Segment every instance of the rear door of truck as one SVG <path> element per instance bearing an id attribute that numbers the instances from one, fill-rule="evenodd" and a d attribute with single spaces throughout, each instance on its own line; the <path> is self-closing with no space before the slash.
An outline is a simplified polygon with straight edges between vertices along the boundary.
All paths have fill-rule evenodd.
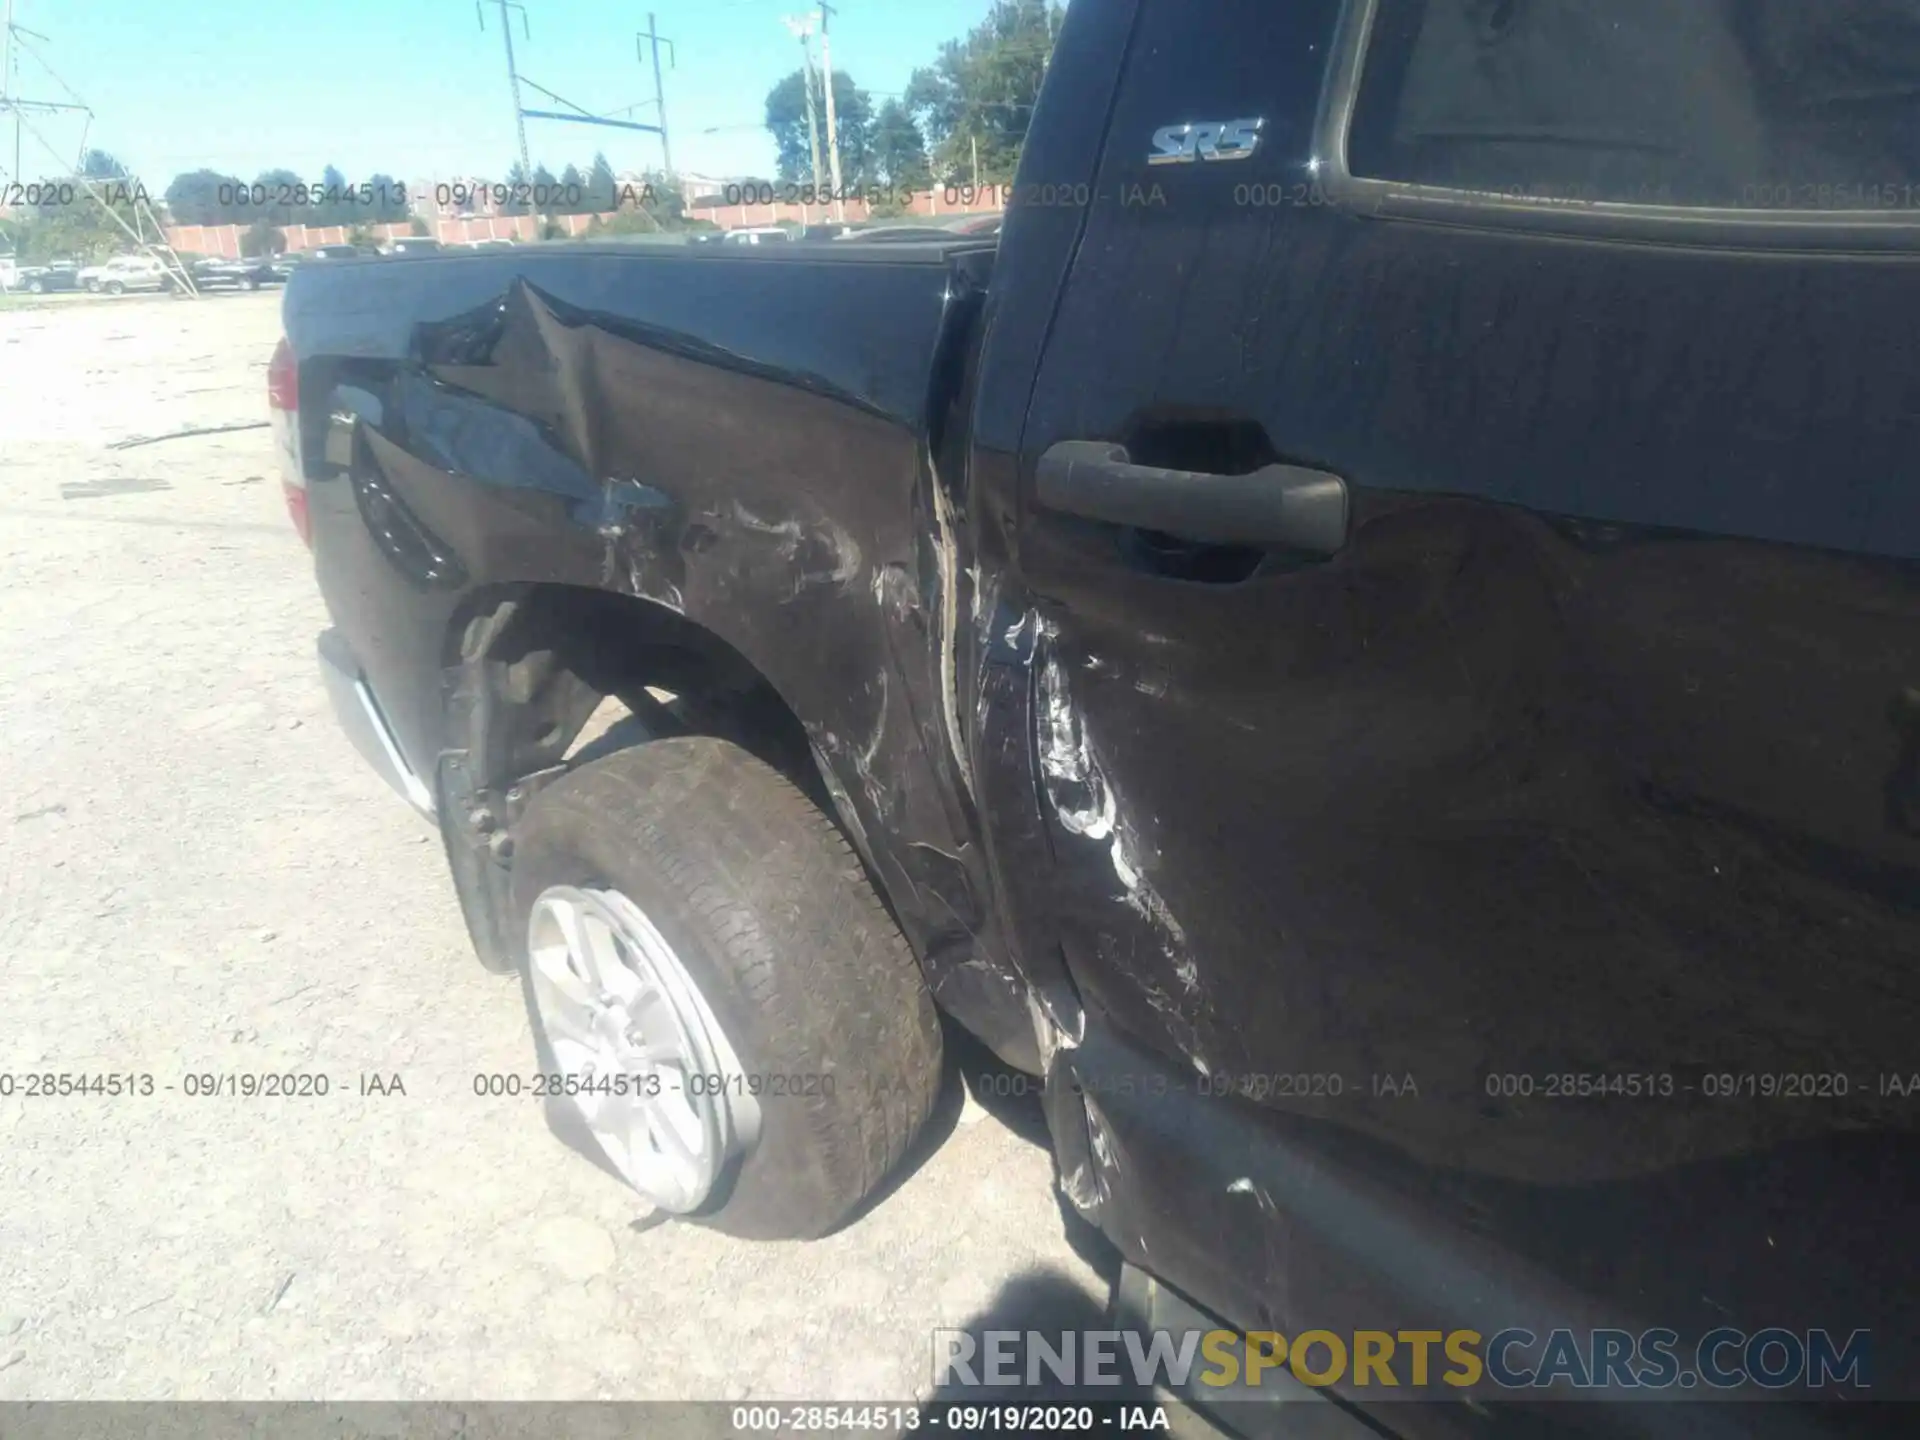
<path id="1" fill-rule="evenodd" d="M 1054 930 L 1092 1029 L 1193 1077 L 1187 1164 L 1115 1177 L 1134 1213 L 1108 1229 L 1167 1280 L 1279 1329 L 1502 1328 L 1547 1294 L 1595 1317 L 1679 1332 L 1871 1329 L 1881 1383 L 1912 1374 L 1920 1273 L 1910 1224 L 1920 1103 L 1901 1079 L 1920 1067 L 1920 485 L 1920 7 L 1905 3 L 1680 5 L 1569 0 L 1141 0 L 1081 240 L 1055 315 L 1021 443 L 1014 568 L 1038 615 L 1034 667 L 1047 843 L 1006 842 L 1045 871 Z M 1178 1123 L 1115 1087 L 1091 1098 L 1108 1112 L 1105 1161 L 1124 1170 Z M 1042 201 L 1030 166 L 1015 205 Z"/>

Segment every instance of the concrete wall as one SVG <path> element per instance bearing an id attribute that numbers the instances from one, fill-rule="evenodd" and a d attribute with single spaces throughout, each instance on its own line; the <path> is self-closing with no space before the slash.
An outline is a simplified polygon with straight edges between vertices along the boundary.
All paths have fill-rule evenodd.
<path id="1" fill-rule="evenodd" d="M 795 223 L 803 225 L 835 221 L 860 222 L 873 218 L 865 201 L 850 201 L 837 205 L 773 203 L 745 203 L 689 207 L 688 218 L 704 219 L 725 230 Z M 424 220 L 433 236 L 445 244 L 456 245 L 483 239 L 538 240 L 544 216 L 445 216 Z M 1007 187 L 947 187 L 914 194 L 908 214 L 933 219 L 949 219 L 964 215 L 999 213 L 1004 207 Z M 166 233 L 174 250 L 236 259 L 240 254 L 240 237 L 248 227 L 228 224 L 216 226 L 170 226 Z M 349 226 L 281 226 L 288 251 L 308 250 L 320 245 L 348 243 Z M 381 242 L 413 234 L 411 222 L 395 222 L 367 227 Z M 553 217 L 569 236 L 577 236 L 589 228 L 595 216 L 575 215 Z M 738 188 L 738 198 L 745 202 L 753 186 Z"/>
<path id="2" fill-rule="evenodd" d="M 749 184 L 728 187 L 719 197 L 703 195 L 691 197 L 696 200 L 719 198 L 740 202 L 689 206 L 688 217 L 707 220 L 724 229 L 751 228 L 787 223 L 862 222 L 874 218 L 866 201 L 846 201 L 836 205 L 801 205 L 782 202 L 750 204 L 756 187 Z M 907 216 L 947 220 L 965 215 L 1002 212 L 1011 187 L 994 186 L 968 187 L 948 186 L 914 193 L 905 209 Z M 759 195 L 786 193 L 791 186 L 760 187 Z"/>
<path id="3" fill-rule="evenodd" d="M 426 222 L 434 237 L 447 245 L 486 239 L 536 240 L 545 217 L 532 216 L 448 218 Z M 207 226 L 168 226 L 167 237 L 174 250 L 236 259 L 240 253 L 240 238 L 248 227 L 233 225 Z M 325 244 L 348 244 L 349 226 L 308 226 L 296 224 L 280 227 L 289 251 L 307 250 Z M 411 236 L 414 230 L 408 221 L 366 227 L 380 241 Z M 554 217 L 570 236 L 587 231 L 594 217 L 581 215 Z"/>

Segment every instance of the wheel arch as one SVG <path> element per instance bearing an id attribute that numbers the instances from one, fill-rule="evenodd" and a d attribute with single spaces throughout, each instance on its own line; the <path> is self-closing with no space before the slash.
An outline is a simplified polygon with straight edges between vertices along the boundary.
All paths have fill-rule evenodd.
<path id="1" fill-rule="evenodd" d="M 513 824 L 533 792 L 563 771 L 582 733 L 607 699 L 619 701 L 633 718 L 624 743 L 639 735 L 708 734 L 731 740 L 784 774 L 843 826 L 798 712 L 753 662 L 717 633 L 662 603 L 620 592 L 564 583 L 510 582 L 479 587 L 463 598 L 447 622 L 441 645 L 442 700 L 441 746 L 433 780 L 441 826 L 463 909 L 483 964 L 502 973 L 515 967 L 517 951 L 505 923 Z M 624 737 L 616 727 L 591 743 L 617 749 Z"/>
<path id="2" fill-rule="evenodd" d="M 1036 1068 L 1025 983 L 1003 935 L 977 847 L 954 836 L 935 784 L 924 774 L 926 734 L 904 701 L 905 682 L 880 675 L 868 700 L 884 718 L 880 728 L 854 742 L 843 739 L 845 719 L 807 712 L 747 653 L 710 627 L 659 601 L 582 585 L 518 582 L 477 587 L 453 609 L 442 640 L 443 736 L 434 782 L 439 819 L 463 909 L 481 962 L 502 973 L 516 967 L 518 948 L 507 921 L 513 825 L 531 794 L 564 771 L 574 744 L 607 696 L 621 700 L 645 734 L 705 734 L 734 742 L 789 779 L 839 827 L 897 921 L 941 1003 L 1013 1065 Z"/>

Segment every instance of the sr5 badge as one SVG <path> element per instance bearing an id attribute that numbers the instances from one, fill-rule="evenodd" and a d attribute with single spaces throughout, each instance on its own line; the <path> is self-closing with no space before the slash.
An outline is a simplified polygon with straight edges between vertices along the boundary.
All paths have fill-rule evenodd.
<path id="1" fill-rule="evenodd" d="M 1235 161 L 1249 159 L 1259 147 L 1265 122 L 1263 118 L 1243 118 L 1221 122 L 1195 122 L 1165 126 L 1154 132 L 1148 163 L 1152 165 L 1188 164 L 1198 161 Z"/>

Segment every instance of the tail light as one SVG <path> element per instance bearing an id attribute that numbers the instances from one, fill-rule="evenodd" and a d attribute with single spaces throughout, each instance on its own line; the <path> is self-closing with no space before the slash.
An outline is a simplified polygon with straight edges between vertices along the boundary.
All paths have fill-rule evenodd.
<path id="1" fill-rule="evenodd" d="M 278 343 L 269 363 L 267 374 L 268 401 L 274 434 L 281 456 L 283 493 L 291 522 L 304 543 L 311 549 L 312 542 L 308 498 L 299 452 L 298 385 L 298 366 L 288 340 L 283 337 Z"/>
<path id="2" fill-rule="evenodd" d="M 289 341 L 283 336 L 272 354 L 267 373 L 267 382 L 269 405 L 273 410 L 298 413 L 298 371 Z"/>

